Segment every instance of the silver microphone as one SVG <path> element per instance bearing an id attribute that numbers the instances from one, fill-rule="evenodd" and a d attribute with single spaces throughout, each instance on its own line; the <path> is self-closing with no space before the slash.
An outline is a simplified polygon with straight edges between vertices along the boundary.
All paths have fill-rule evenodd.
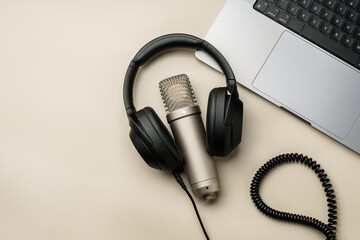
<path id="1" fill-rule="evenodd" d="M 207 151 L 206 144 L 206 135 L 204 125 L 201 116 L 201 112 L 195 98 L 193 90 L 187 75 L 182 74 L 162 80 L 159 84 L 161 94 L 165 108 L 167 120 L 170 125 L 175 141 L 183 155 L 184 159 L 184 168 L 193 192 L 198 197 L 204 197 L 206 200 L 215 199 L 220 189 L 219 181 L 214 160 Z"/>

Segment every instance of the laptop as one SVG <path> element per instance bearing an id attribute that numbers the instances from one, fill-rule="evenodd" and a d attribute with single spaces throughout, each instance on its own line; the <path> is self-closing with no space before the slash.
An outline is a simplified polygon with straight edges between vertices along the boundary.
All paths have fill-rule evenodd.
<path id="1" fill-rule="evenodd" d="M 284 108 L 309 123 L 315 128 L 360 154 L 360 9 L 360 0 L 228 0 L 225 4 L 205 37 L 207 41 L 214 45 L 226 58 L 229 62 L 239 83 L 280 107 Z M 215 61 L 203 51 L 196 51 L 196 57 L 216 69 L 222 71 Z"/>

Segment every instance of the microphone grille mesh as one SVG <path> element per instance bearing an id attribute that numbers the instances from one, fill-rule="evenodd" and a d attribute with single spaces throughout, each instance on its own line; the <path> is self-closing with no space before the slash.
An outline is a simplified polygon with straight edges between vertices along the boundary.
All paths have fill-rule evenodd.
<path id="1" fill-rule="evenodd" d="M 191 84 L 187 75 L 185 74 L 182 74 L 167 78 L 159 82 L 159 87 L 163 102 L 165 107 L 166 113 L 169 113 L 182 108 L 197 105 L 197 103 Z"/>

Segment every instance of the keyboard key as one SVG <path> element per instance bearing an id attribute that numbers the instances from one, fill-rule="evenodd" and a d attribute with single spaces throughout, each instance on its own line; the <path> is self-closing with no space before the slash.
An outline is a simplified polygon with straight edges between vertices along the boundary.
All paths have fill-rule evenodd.
<path id="1" fill-rule="evenodd" d="M 298 13 L 300 9 L 300 7 L 293 3 L 290 3 L 287 9 L 286 10 L 288 13 L 294 16 L 296 16 L 297 12 Z"/>
<path id="2" fill-rule="evenodd" d="M 357 52 L 358 53 L 360 53 L 360 43 L 358 40 L 357 44 L 356 42 L 353 48 L 353 50 Z"/>
<path id="3" fill-rule="evenodd" d="M 266 0 L 269 2 L 273 4 L 275 1 L 276 0 Z"/>
<path id="4" fill-rule="evenodd" d="M 320 17 L 326 21 L 328 21 L 328 23 L 333 15 L 333 11 L 332 13 L 331 11 L 327 9 L 323 9 L 323 10 L 320 15 Z"/>
<path id="5" fill-rule="evenodd" d="M 359 15 L 360 14 L 352 10 L 349 10 L 346 16 L 346 18 L 352 22 L 353 22 L 355 23 L 357 18 L 358 18 Z"/>
<path id="6" fill-rule="evenodd" d="M 277 0 L 275 5 L 280 8 L 284 10 L 287 6 L 289 3 L 289 1 L 287 0 Z"/>
<path id="7" fill-rule="evenodd" d="M 292 30 L 297 33 L 299 33 L 302 29 L 304 25 L 302 22 L 294 18 L 291 18 L 288 25 L 288 28 Z"/>
<path id="8" fill-rule="evenodd" d="M 306 38 L 333 54 L 337 56 L 343 60 L 353 65 L 357 62 L 359 55 L 354 52 L 351 50 L 344 47 L 326 36 L 322 33 L 315 29 L 309 26 L 304 26 L 303 31 L 302 29 L 301 35 Z"/>
<path id="9" fill-rule="evenodd" d="M 357 8 L 357 7 L 359 4 L 360 0 L 348 0 L 346 3 L 347 5 L 353 8 Z"/>
<path id="10" fill-rule="evenodd" d="M 332 20 L 331 23 L 336 26 L 336 27 L 341 28 L 342 24 L 343 26 L 344 20 L 344 19 L 337 15 L 335 15 Z"/>
<path id="11" fill-rule="evenodd" d="M 343 27 L 343 29 L 346 33 L 351 34 L 352 34 L 355 29 L 355 25 L 352 24 L 348 22 L 346 22 Z"/>
<path id="12" fill-rule="evenodd" d="M 357 27 L 357 28 L 354 34 L 353 35 L 355 38 L 360 39 L 360 27 Z"/>
<path id="13" fill-rule="evenodd" d="M 298 15 L 297 18 L 304 22 L 307 22 L 310 17 L 310 13 L 309 12 L 304 10 L 303 8 Z"/>
<path id="14" fill-rule="evenodd" d="M 323 0 L 314 0 L 320 3 L 323 3 L 325 1 Z"/>
<path id="15" fill-rule="evenodd" d="M 360 71 L 360 56 L 356 64 L 355 63 L 355 67 L 359 69 Z"/>
<path id="16" fill-rule="evenodd" d="M 317 15 L 319 15 L 320 11 L 321 11 L 322 7 L 321 5 L 315 2 L 310 6 L 309 11 Z"/>
<path id="17" fill-rule="evenodd" d="M 344 16 L 348 8 L 347 6 L 346 8 L 346 6 L 342 4 L 338 4 L 335 9 L 335 12 L 342 16 Z"/>
<path id="18" fill-rule="evenodd" d="M 324 22 L 323 22 L 319 29 L 320 31 L 321 32 L 327 35 L 329 34 L 333 27 L 328 23 Z"/>
<path id="19" fill-rule="evenodd" d="M 312 16 L 308 24 L 316 29 L 320 26 L 321 20 L 318 18 L 314 16 Z"/>
<path id="20" fill-rule="evenodd" d="M 281 13 L 277 16 L 276 21 L 285 26 L 286 26 L 287 22 L 290 20 L 290 15 L 289 15 L 284 12 L 279 12 Z"/>
<path id="21" fill-rule="evenodd" d="M 265 14 L 271 18 L 275 19 L 277 15 L 280 11 L 280 10 L 273 6 L 269 6 L 266 11 Z"/>
<path id="22" fill-rule="evenodd" d="M 348 47 L 349 48 L 351 48 L 355 40 L 353 40 L 355 39 L 349 36 L 345 36 L 342 41 L 342 44 Z"/>
<path id="23" fill-rule="evenodd" d="M 269 4 L 263 0 L 258 0 L 254 6 L 254 9 L 260 11 L 262 13 L 264 13 Z"/>
<path id="24" fill-rule="evenodd" d="M 298 5 L 299 5 L 305 8 L 308 8 L 311 2 L 311 0 L 299 0 Z M 335 0 L 331 0 L 333 1 Z"/>
<path id="25" fill-rule="evenodd" d="M 333 10 L 336 4 L 336 0 L 326 0 L 324 4 L 324 6 L 325 6 L 330 9 L 332 10 L 332 8 Z"/>
<path id="26" fill-rule="evenodd" d="M 337 41 L 340 41 L 343 35 L 344 35 L 342 31 L 338 29 L 334 28 L 331 34 L 330 33 L 330 37 Z"/>

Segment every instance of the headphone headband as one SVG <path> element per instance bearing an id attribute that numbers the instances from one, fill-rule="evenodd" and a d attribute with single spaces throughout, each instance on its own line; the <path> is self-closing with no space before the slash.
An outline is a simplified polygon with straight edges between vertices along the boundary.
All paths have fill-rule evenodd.
<path id="1" fill-rule="evenodd" d="M 133 102 L 133 88 L 137 72 L 140 66 L 141 66 L 148 62 L 151 58 L 168 50 L 176 48 L 188 48 L 198 50 L 203 50 L 211 55 L 220 66 L 225 75 L 228 91 L 232 94 L 238 95 L 236 87 L 236 80 L 230 65 L 224 57 L 216 48 L 206 41 L 191 35 L 185 34 L 167 34 L 159 37 L 151 41 L 141 48 L 130 63 L 125 76 L 123 91 L 123 98 L 127 114 L 130 115 L 136 111 Z"/>

